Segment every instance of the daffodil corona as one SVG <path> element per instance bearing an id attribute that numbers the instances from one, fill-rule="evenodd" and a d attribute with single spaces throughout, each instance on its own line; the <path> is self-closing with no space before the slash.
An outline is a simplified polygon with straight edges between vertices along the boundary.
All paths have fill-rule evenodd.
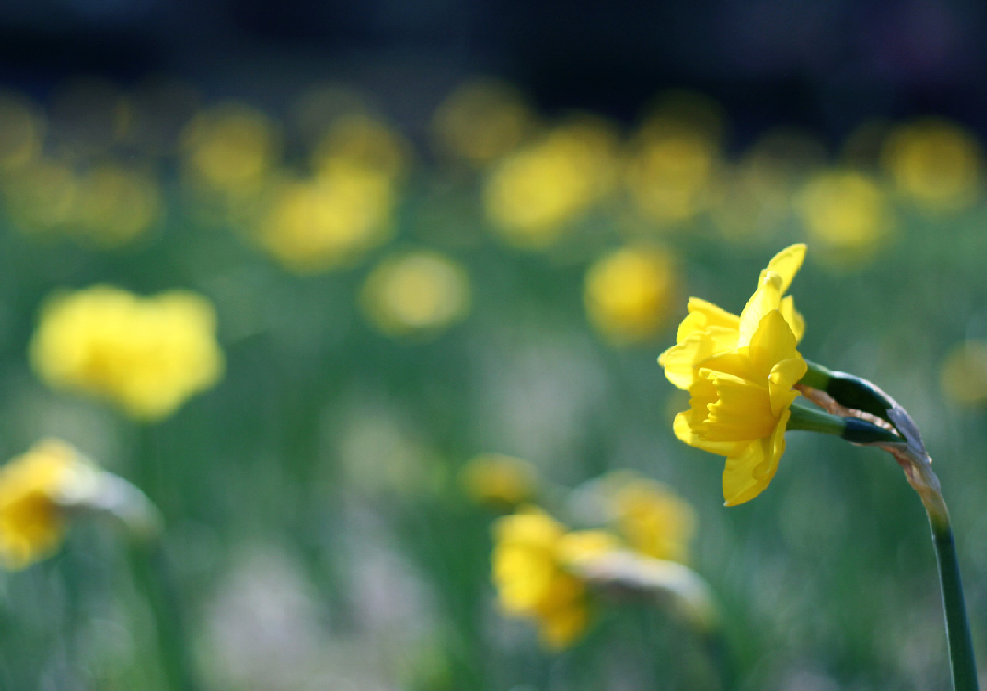
<path id="1" fill-rule="evenodd" d="M 793 245 L 778 253 L 760 275 L 758 287 L 739 317 L 697 298 L 690 298 L 688 315 L 679 326 L 676 344 L 658 359 L 671 383 L 690 392 L 690 409 L 677 415 L 674 425 L 675 436 L 688 444 L 727 457 L 722 485 L 727 506 L 743 503 L 758 495 L 772 480 L 785 447 L 784 435 L 790 416 L 790 407 L 798 394 L 793 388 L 808 369 L 796 346 L 804 330 L 803 318 L 796 312 L 792 298 L 783 296 L 804 259 L 805 245 Z"/>

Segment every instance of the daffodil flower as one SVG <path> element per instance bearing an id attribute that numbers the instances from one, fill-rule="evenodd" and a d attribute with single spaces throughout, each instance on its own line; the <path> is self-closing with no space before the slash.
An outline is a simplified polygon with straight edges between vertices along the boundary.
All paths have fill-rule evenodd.
<path id="1" fill-rule="evenodd" d="M 740 338 L 741 317 L 726 311 L 716 305 L 695 297 L 690 297 L 688 305 L 689 314 L 681 323 L 677 332 L 677 343 L 658 358 L 669 381 L 679 388 L 689 390 L 695 381 L 701 363 L 712 357 L 736 349 Z M 762 316 L 772 309 L 778 309 L 796 337 L 796 341 L 800 341 L 804 331 L 804 319 L 795 309 L 792 297 L 784 295 L 803 261 L 806 249 L 805 244 L 795 244 L 783 250 L 773 257 L 759 279 L 759 288 L 750 302 L 757 301 Z M 757 328 L 751 316 L 747 323 L 748 336 Z M 778 278 L 764 284 L 769 274 L 775 274 Z"/>
<path id="2" fill-rule="evenodd" d="M 686 443 L 727 457 L 722 486 L 727 506 L 747 502 L 764 490 L 772 479 L 785 448 L 784 434 L 791 415 L 790 408 L 798 394 L 793 388 L 808 369 L 796 347 L 804 329 L 803 319 L 795 310 L 791 297 L 783 297 L 804 257 L 805 245 L 794 245 L 777 254 L 761 274 L 758 287 L 739 317 L 694 297 L 690 302 L 690 313 L 679 327 L 678 343 L 658 358 L 671 382 L 690 391 L 690 409 L 677 415 L 674 425 L 676 436 Z"/>

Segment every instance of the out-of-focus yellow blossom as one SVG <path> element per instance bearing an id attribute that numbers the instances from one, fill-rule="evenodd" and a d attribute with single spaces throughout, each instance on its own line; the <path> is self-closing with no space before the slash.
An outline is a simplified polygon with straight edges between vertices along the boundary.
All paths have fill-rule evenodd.
<path id="1" fill-rule="evenodd" d="M 721 236 L 726 240 L 749 246 L 753 243 L 766 243 L 774 237 L 790 212 L 790 196 L 788 190 L 778 187 L 773 187 L 760 177 L 754 169 L 742 164 L 724 169 L 718 177 L 712 193 L 710 205 L 710 216 Z"/>
<path id="2" fill-rule="evenodd" d="M 287 268 L 298 273 L 310 273 L 327 270 L 344 264 L 388 239 L 391 233 L 390 216 L 393 203 L 391 182 L 382 174 L 363 167 L 341 168 L 315 179 L 291 182 L 281 185 L 259 227 L 258 235 L 259 243 Z"/>
<path id="3" fill-rule="evenodd" d="M 66 163 L 49 159 L 34 159 L 17 171 L 17 175 L 11 178 L 3 188 L 8 213 L 15 228 L 29 234 L 42 235 L 63 230 L 73 211 L 79 195 L 78 179 L 74 171 Z"/>
<path id="4" fill-rule="evenodd" d="M 354 114 L 341 117 L 334 121 L 322 135 L 312 155 L 312 168 L 317 177 L 336 177 L 341 170 L 346 174 L 355 169 L 393 182 L 407 169 L 410 156 L 410 145 L 392 128 L 382 121 L 363 114 Z"/>
<path id="5" fill-rule="evenodd" d="M 717 141 L 703 129 L 673 118 L 658 117 L 645 124 L 638 136 L 627 169 L 627 184 L 636 205 L 647 217 L 661 225 L 671 225 L 689 220 L 707 208 L 711 186 L 719 161 L 719 147 Z"/>
<path id="6" fill-rule="evenodd" d="M 138 534 L 150 537 L 157 529 L 158 517 L 154 508 L 140 491 L 122 479 L 100 470 L 69 445 L 59 440 L 44 440 L 0 468 L 0 558 L 7 569 L 22 569 L 54 552 L 64 539 L 67 520 L 71 514 L 85 511 L 109 513 L 121 519 Z"/>
<path id="7" fill-rule="evenodd" d="M 64 444 L 48 440 L 9 462 L 0 469 L 0 553 L 6 566 L 12 569 L 23 568 L 53 552 L 63 540 L 65 530 L 63 513 L 54 499 L 71 479 L 79 461 L 72 449 Z"/>
<path id="8" fill-rule="evenodd" d="M 469 460 L 461 471 L 460 480 L 467 495 L 477 503 L 511 507 L 533 499 L 537 484 L 537 475 L 533 466 L 525 460 L 501 454 L 481 454 Z"/>
<path id="9" fill-rule="evenodd" d="M 373 324 L 386 334 L 397 337 L 430 333 L 440 330 L 468 315 L 470 304 L 470 291 L 468 275 L 463 267 L 443 255 L 428 251 L 416 251 L 389 257 L 376 266 L 366 280 L 361 293 L 362 306 Z"/>
<path id="10" fill-rule="evenodd" d="M 566 528 L 539 509 L 529 508 L 515 514 L 498 519 L 494 527 L 493 578 L 501 608 L 510 615 L 534 619 L 538 623 L 542 641 L 551 649 L 561 649 L 573 643 L 588 627 L 587 585 L 571 570 L 579 565 L 617 549 L 617 541 L 612 535 L 597 531 L 567 532 Z"/>
<path id="11" fill-rule="evenodd" d="M 465 84 L 454 90 L 435 112 L 432 123 L 433 135 L 438 149 L 442 152 L 464 160 L 479 168 L 517 148 L 530 132 L 534 122 L 534 115 L 519 92 L 508 84 L 493 80 L 485 80 Z"/>
<path id="12" fill-rule="evenodd" d="M 614 180 L 616 136 L 604 122 L 587 118 L 556 128 L 537 144 L 519 151 L 501 160 L 493 170 L 484 188 L 484 203 L 494 228 L 505 242 L 521 249 L 544 249 L 555 243 L 565 230 L 567 225 L 584 213 L 610 189 Z"/>
<path id="13" fill-rule="evenodd" d="M 833 170 L 821 173 L 810 179 L 799 195 L 796 207 L 808 232 L 821 246 L 823 257 L 838 263 L 851 263 L 868 259 L 886 243 L 893 226 L 892 213 L 884 192 L 873 178 L 861 172 Z"/>
<path id="14" fill-rule="evenodd" d="M 607 516 L 614 525 L 618 533 L 631 548 L 640 553 L 657 559 L 681 562 L 687 561 L 689 543 L 694 534 L 696 519 L 692 507 L 663 484 L 630 472 L 617 472 L 603 478 L 600 488 Z"/>
<path id="15" fill-rule="evenodd" d="M 591 322 L 605 338 L 616 344 L 639 342 L 652 336 L 665 322 L 678 286 L 678 279 L 672 258 L 657 248 L 627 247 L 615 251 L 599 259 L 589 268 L 586 278 L 584 297 L 585 306 Z"/>
<path id="16" fill-rule="evenodd" d="M 796 348 L 804 329 L 803 319 L 795 310 L 791 297 L 783 297 L 804 258 L 805 245 L 792 245 L 776 255 L 761 274 L 758 287 L 739 317 L 697 298 L 690 298 L 689 314 L 680 325 L 676 344 L 658 358 L 672 384 L 690 391 L 690 409 L 677 415 L 673 426 L 677 437 L 688 444 L 727 457 L 722 486 L 727 506 L 747 502 L 762 491 L 772 479 L 785 446 L 784 434 L 790 415 L 790 406 L 798 394 L 793 388 L 808 368 Z"/>
<path id="17" fill-rule="evenodd" d="M 981 147 L 972 133 L 950 122 L 933 119 L 895 128 L 888 137 L 882 152 L 882 159 L 900 191 L 928 210 L 935 211 L 955 210 L 967 207 L 976 200 L 982 175 L 983 157 Z"/>
<path id="18" fill-rule="evenodd" d="M 103 247 L 116 247 L 128 243 L 148 230 L 160 219 L 163 209 L 163 204 L 157 181 L 148 171 L 110 163 L 106 163 L 92 168 L 78 178 L 78 190 L 71 219 L 76 231 L 82 233 L 84 237 Z"/>
<path id="19" fill-rule="evenodd" d="M 110 399 L 136 418 L 154 421 L 167 416 L 187 398 L 212 386 L 222 373 L 223 357 L 215 338 L 215 317 L 213 308 L 204 298 L 189 292 L 173 291 L 145 298 L 109 286 L 96 286 L 79 292 L 57 295 L 46 302 L 41 311 L 39 325 L 30 345 L 32 364 L 41 377 L 53 386 Z"/>
<path id="20" fill-rule="evenodd" d="M 233 194 L 252 192 L 276 164 L 280 151 L 279 135 L 273 122 L 260 111 L 242 104 L 231 103 L 215 106 L 196 115 L 182 132 L 181 143 L 192 184 L 205 186 L 208 190 Z"/>
<path id="21" fill-rule="evenodd" d="M 956 345 L 948 352 L 941 365 L 940 376 L 942 390 L 947 398 L 962 405 L 976 406 L 987 403 L 987 340 L 967 340 Z"/>
<path id="22" fill-rule="evenodd" d="M 38 108 L 25 97 L 13 91 L 1 90 L 0 95 L 0 173 L 7 173 L 20 168 L 40 155 L 45 129 L 45 122 Z"/>

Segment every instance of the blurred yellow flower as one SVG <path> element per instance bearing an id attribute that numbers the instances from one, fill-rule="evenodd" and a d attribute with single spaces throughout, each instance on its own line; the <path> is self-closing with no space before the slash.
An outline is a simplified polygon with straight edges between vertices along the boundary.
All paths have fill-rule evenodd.
<path id="1" fill-rule="evenodd" d="M 478 455 L 468 461 L 464 466 L 460 474 L 460 481 L 468 496 L 476 503 L 507 507 L 511 507 L 533 499 L 537 484 L 537 475 L 533 466 L 525 460 L 505 455 L 492 453 Z"/>
<path id="2" fill-rule="evenodd" d="M 242 104 L 230 103 L 212 107 L 197 114 L 182 132 L 181 141 L 187 168 L 193 183 L 214 191 L 236 194 L 257 186 L 275 165 L 280 152 L 280 138 L 273 122 L 260 111 Z"/>
<path id="3" fill-rule="evenodd" d="M 689 220 L 705 209 L 709 203 L 710 187 L 719 163 L 719 145 L 705 129 L 674 119 L 658 117 L 645 124 L 638 136 L 634 152 L 628 164 L 626 181 L 634 202 L 647 217 L 661 225 L 671 225 Z"/>
<path id="4" fill-rule="evenodd" d="M 366 168 L 353 167 L 346 169 L 340 167 L 315 179 L 285 183 L 276 193 L 270 208 L 259 225 L 258 240 L 263 248 L 288 269 L 303 274 L 327 270 L 348 263 L 364 252 L 386 241 L 390 234 L 390 216 L 393 203 L 391 182 L 383 175 Z"/>
<path id="5" fill-rule="evenodd" d="M 94 167 L 78 178 L 78 189 L 70 220 L 74 232 L 102 247 L 112 248 L 128 243 L 148 230 L 161 218 L 164 204 L 157 181 L 148 171 L 112 163 L 105 163 Z"/>
<path id="6" fill-rule="evenodd" d="M 439 253 L 428 251 L 417 251 L 391 256 L 376 266 L 366 280 L 361 293 L 362 305 L 371 322 L 384 333 L 393 336 L 419 335 L 438 331 L 468 315 L 470 304 L 469 278 L 464 267 Z"/>
<path id="7" fill-rule="evenodd" d="M 677 288 L 678 280 L 672 257 L 657 248 L 628 247 L 612 252 L 597 260 L 588 270 L 585 283 L 584 300 L 586 310 L 591 322 L 605 338 L 617 345 L 642 341 L 655 334 L 666 321 Z"/>
<path id="8" fill-rule="evenodd" d="M 3 89 L 0 93 L 0 172 L 7 173 L 18 169 L 40 155 L 45 129 L 45 123 L 37 107 L 21 94 Z"/>
<path id="9" fill-rule="evenodd" d="M 518 147 L 533 127 L 534 115 L 517 90 L 507 84 L 493 80 L 486 80 L 468 83 L 454 90 L 435 112 L 432 123 L 432 127 L 437 147 L 441 152 L 467 161 L 478 168 L 506 154 Z"/>
<path id="10" fill-rule="evenodd" d="M 936 119 L 930 119 L 894 128 L 883 147 L 882 160 L 900 191 L 921 206 L 932 211 L 954 210 L 964 208 L 976 201 L 983 170 L 983 154 L 975 135 L 953 123 Z"/>
<path id="11" fill-rule="evenodd" d="M 627 471 L 611 473 L 602 479 L 600 488 L 608 517 L 615 526 L 618 533 L 631 548 L 637 552 L 653 558 L 684 563 L 688 557 L 688 547 L 695 530 L 695 513 L 688 503 L 663 484 Z"/>
<path id="12" fill-rule="evenodd" d="M 0 553 L 7 568 L 20 569 L 52 553 L 60 544 L 64 535 L 64 516 L 55 499 L 71 478 L 80 461 L 72 449 L 63 443 L 48 440 L 9 462 L 0 469 Z"/>
<path id="13" fill-rule="evenodd" d="M 941 365 L 940 376 L 942 390 L 947 398 L 961 405 L 975 406 L 987 403 L 987 340 L 968 340 L 955 345 L 946 355 Z"/>
<path id="14" fill-rule="evenodd" d="M 565 527 L 537 508 L 530 508 L 500 519 L 494 524 L 493 577 L 501 607 L 509 614 L 534 619 L 538 623 L 542 641 L 551 649 L 561 649 L 573 643 L 585 630 L 588 624 L 588 607 L 586 584 L 571 570 L 579 565 L 617 549 L 617 541 L 610 535 L 597 531 L 567 532 Z"/>
<path id="15" fill-rule="evenodd" d="M 884 192 L 873 178 L 861 172 L 831 170 L 816 175 L 810 179 L 801 191 L 796 208 L 807 231 L 821 247 L 823 257 L 837 263 L 850 263 L 868 259 L 886 243 L 893 226 L 892 213 Z"/>
<path id="16" fill-rule="evenodd" d="M 187 398 L 212 386 L 222 373 L 223 357 L 215 338 L 215 315 L 212 307 L 204 298 L 188 292 L 170 291 L 154 297 L 142 298 L 120 289 L 104 286 L 96 286 L 74 293 L 58 295 L 46 302 L 41 311 L 39 325 L 30 344 L 31 361 L 36 371 L 52 386 L 110 399 L 136 418 L 154 421 L 167 416 Z"/>
<path id="17" fill-rule="evenodd" d="M 362 114 L 351 114 L 336 119 L 330 124 L 317 143 L 312 155 L 312 168 L 316 176 L 335 176 L 341 167 L 345 173 L 357 168 L 368 174 L 393 182 L 406 172 L 410 156 L 410 144 L 392 128 L 381 120 Z"/>
<path id="18" fill-rule="evenodd" d="M 808 368 L 796 347 L 803 330 L 802 318 L 796 313 L 790 297 L 782 297 L 804 257 L 805 245 L 794 245 L 777 254 L 761 274 L 758 287 L 739 318 L 697 298 L 690 298 L 690 313 L 679 327 L 677 343 L 658 358 L 670 382 L 690 391 L 690 409 L 677 415 L 673 426 L 677 437 L 686 443 L 727 457 L 722 486 L 727 506 L 747 502 L 762 491 L 772 479 L 785 446 L 784 434 L 790 415 L 790 406 L 798 394 L 793 388 Z"/>
<path id="19" fill-rule="evenodd" d="M 36 158 L 25 164 L 5 185 L 4 192 L 8 213 L 14 227 L 22 232 L 33 235 L 45 235 L 64 230 L 77 201 L 79 190 L 78 179 L 73 170 L 65 163 L 50 159 Z"/>
<path id="20" fill-rule="evenodd" d="M 140 491 L 122 479 L 100 470 L 69 445 L 59 440 L 44 440 L 0 468 L 0 558 L 8 569 L 21 569 L 55 551 L 64 538 L 66 519 L 75 512 L 104 512 L 119 518 L 138 535 L 149 536 L 157 530 L 159 518 L 154 508 Z"/>
<path id="21" fill-rule="evenodd" d="M 599 120 L 586 119 L 556 128 L 539 143 L 519 151 L 501 160 L 493 170 L 484 188 L 484 201 L 487 213 L 500 237 L 510 245 L 524 249 L 545 249 L 557 241 L 570 223 L 586 212 L 612 186 L 614 174 L 616 138 L 609 126 Z"/>

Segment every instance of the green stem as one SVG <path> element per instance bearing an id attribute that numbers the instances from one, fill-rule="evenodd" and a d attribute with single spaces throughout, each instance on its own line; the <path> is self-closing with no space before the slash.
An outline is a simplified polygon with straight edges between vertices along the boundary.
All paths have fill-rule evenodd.
<path id="1" fill-rule="evenodd" d="M 947 517 L 930 517 L 941 585 L 946 628 L 947 640 L 954 691 L 979 691 L 975 660 L 967 617 L 961 579 L 956 554 L 953 534 Z"/>
<path id="2" fill-rule="evenodd" d="M 859 418 L 837 416 L 804 404 L 797 400 L 790 406 L 791 415 L 787 426 L 788 430 L 801 430 L 835 435 L 852 442 L 865 444 L 884 443 L 898 443 L 903 440 L 892 432 L 879 427 Z"/>
<path id="3" fill-rule="evenodd" d="M 153 614 L 156 640 L 161 664 L 166 678 L 167 688 L 171 691 L 196 691 L 200 688 L 187 645 L 188 631 L 183 615 L 183 609 L 177 595 L 172 570 L 162 546 L 157 545 L 136 545 L 131 548 L 131 564 L 136 582 Z"/>
<path id="4" fill-rule="evenodd" d="M 158 653 L 169 691 L 198 691 L 200 687 L 190 649 L 190 635 L 185 617 L 185 602 L 180 593 L 175 572 L 164 545 L 160 538 L 148 544 L 138 544 L 131 547 L 131 565 L 136 584 L 153 614 Z M 177 513 L 174 498 L 177 493 L 167 481 L 163 460 L 160 456 L 153 429 L 143 425 L 139 430 L 140 450 L 136 472 L 137 484 L 166 517 L 173 517 Z"/>

